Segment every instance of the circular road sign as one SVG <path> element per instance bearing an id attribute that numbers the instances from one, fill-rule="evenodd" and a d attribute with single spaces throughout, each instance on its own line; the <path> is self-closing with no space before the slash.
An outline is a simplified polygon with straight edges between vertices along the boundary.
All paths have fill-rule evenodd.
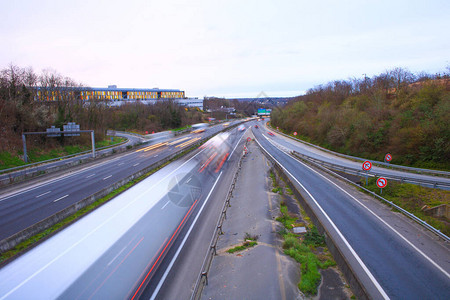
<path id="1" fill-rule="evenodd" d="M 363 170 L 368 171 L 372 168 L 372 163 L 369 161 L 364 161 L 362 166 Z"/>
<path id="2" fill-rule="evenodd" d="M 382 189 L 383 188 L 387 186 L 387 179 L 382 177 L 381 177 L 379 178 L 378 178 L 376 183 L 378 187 Z"/>
<path id="3" fill-rule="evenodd" d="M 295 137 L 297 134 L 297 132 L 292 133 L 294 134 Z"/>
<path id="4" fill-rule="evenodd" d="M 392 155 L 389 153 L 388 152 L 385 156 L 385 160 L 386 162 L 390 162 L 392 159 Z"/>
<path id="5" fill-rule="evenodd" d="M 251 140 L 250 136 L 249 138 L 248 136 L 247 141 L 250 142 Z"/>

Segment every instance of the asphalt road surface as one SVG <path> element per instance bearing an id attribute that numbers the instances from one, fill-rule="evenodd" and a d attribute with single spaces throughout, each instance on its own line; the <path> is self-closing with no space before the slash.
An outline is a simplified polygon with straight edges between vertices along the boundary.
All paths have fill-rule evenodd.
<path id="1" fill-rule="evenodd" d="M 203 253 L 192 253 L 197 259 L 180 259 L 186 255 L 184 246 L 199 238 L 201 231 L 206 233 L 201 239 L 209 242 L 213 228 L 207 220 L 216 222 L 224 199 L 222 194 L 233 173 L 233 168 L 236 164 L 238 153 L 236 149 L 243 134 L 235 129 L 229 134 L 219 135 L 184 159 L 175 162 L 157 172 L 85 217 L 0 269 L 0 299 L 28 299 L 79 298 L 108 299 L 115 298 L 162 297 L 177 290 L 166 286 L 180 286 L 186 283 L 192 288 L 204 257 Z M 175 282 L 171 280 L 183 271 L 179 264 L 200 262 L 196 267 L 188 267 L 189 271 L 197 274 Z M 191 292 L 190 288 L 183 288 L 178 296 L 170 299 L 187 299 Z"/>
<path id="2" fill-rule="evenodd" d="M 361 170 L 362 168 L 362 162 L 353 161 L 310 146 L 287 137 L 270 130 L 259 121 L 259 129 L 268 137 L 270 136 L 275 145 L 287 149 L 291 151 L 295 151 L 313 158 L 329 163 L 336 164 L 343 167 L 351 168 Z M 405 181 L 412 180 L 411 183 L 415 183 L 414 180 L 417 179 L 433 182 L 439 182 L 445 184 L 444 189 L 450 189 L 450 178 L 446 177 L 427 175 L 391 169 L 381 167 L 373 166 L 371 170 L 368 172 L 369 176 L 374 173 L 379 174 L 385 177 L 404 178 Z M 424 184 L 422 185 L 433 187 L 432 183 L 428 184 Z M 270 132 L 274 135 L 269 135 L 268 132 Z"/>
<path id="3" fill-rule="evenodd" d="M 347 258 L 374 299 L 450 299 L 450 252 L 447 244 L 443 242 L 402 215 L 393 212 L 383 205 L 350 187 L 314 170 L 281 150 L 271 139 L 278 139 L 267 134 L 264 130 L 252 128 L 257 140 L 283 167 L 291 176 L 304 197 L 310 204 L 316 212 L 324 225 L 332 235 L 336 237 Z"/>
<path id="4" fill-rule="evenodd" d="M 0 204 L 0 240 L 10 236 L 93 194 L 107 186 L 151 165 L 175 152 L 188 147 L 202 138 L 212 135 L 223 129 L 221 124 L 207 129 L 204 133 L 196 134 L 190 134 L 178 137 L 164 143 L 153 144 L 126 153 L 96 161 L 92 163 L 55 174 L 32 180 L 26 183 L 1 189 Z"/>

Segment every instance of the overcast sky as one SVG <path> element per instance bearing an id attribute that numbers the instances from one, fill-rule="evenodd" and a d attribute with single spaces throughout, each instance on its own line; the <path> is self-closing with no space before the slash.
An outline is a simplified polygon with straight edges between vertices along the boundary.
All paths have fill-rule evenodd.
<path id="1" fill-rule="evenodd" d="M 450 64 L 450 0 L 364 1 L 259 0 L 255 1 L 173 0 L 82 1 L 68 0 L 0 0 L 0 9 L 3 13 L 0 19 L 0 69 L 6 68 L 10 63 L 23 67 L 31 67 L 38 73 L 49 68 L 88 86 L 103 87 L 112 84 L 125 88 L 173 88 L 185 90 L 188 97 L 218 96 L 255 97 L 263 91 L 269 96 L 296 96 L 315 86 L 333 80 L 376 75 L 395 67 L 402 67 L 414 72 L 424 71 L 433 73 L 445 71 Z"/>

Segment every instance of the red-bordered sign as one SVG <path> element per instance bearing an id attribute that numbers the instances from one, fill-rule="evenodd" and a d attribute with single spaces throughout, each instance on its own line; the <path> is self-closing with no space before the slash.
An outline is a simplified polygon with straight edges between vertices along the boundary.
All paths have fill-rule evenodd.
<path id="1" fill-rule="evenodd" d="M 387 185 L 387 179 L 382 177 L 381 177 L 377 179 L 376 183 L 379 188 L 381 188 L 381 189 L 386 187 Z"/>
<path id="2" fill-rule="evenodd" d="M 362 166 L 363 170 L 368 171 L 372 168 L 372 163 L 369 161 L 364 161 Z"/>
<path id="3" fill-rule="evenodd" d="M 392 155 L 389 153 L 388 152 L 385 156 L 385 160 L 386 162 L 390 162 L 392 159 Z"/>
<path id="4" fill-rule="evenodd" d="M 249 138 L 248 136 L 247 141 L 250 142 L 251 140 L 250 136 Z"/>
<path id="5" fill-rule="evenodd" d="M 297 134 L 297 132 L 292 133 L 294 134 L 295 137 Z"/>

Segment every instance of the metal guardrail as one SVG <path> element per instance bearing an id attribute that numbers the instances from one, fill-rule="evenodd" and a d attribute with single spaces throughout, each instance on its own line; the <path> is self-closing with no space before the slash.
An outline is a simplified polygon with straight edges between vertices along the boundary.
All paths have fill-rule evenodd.
<path id="1" fill-rule="evenodd" d="M 238 177 L 240 171 L 242 166 L 242 162 L 245 154 L 241 156 L 241 157 L 238 163 L 238 168 L 234 176 L 228 192 L 220 215 L 212 238 L 210 244 L 210 246 L 203 262 L 200 274 L 196 282 L 194 290 L 190 299 L 192 300 L 196 300 L 200 299 L 204 286 L 208 284 L 208 273 L 210 269 L 212 263 L 213 257 L 217 255 L 216 249 L 219 238 L 223 233 L 222 227 L 223 223 L 226 218 L 226 213 L 229 206 L 230 208 L 230 201 L 233 195 L 233 193 Z M 248 143 L 246 141 L 246 146 Z"/>
<path id="2" fill-rule="evenodd" d="M 369 160 L 374 164 L 385 167 L 413 172 L 421 174 L 425 174 L 438 175 L 448 177 L 450 177 L 450 172 L 436 170 L 417 168 L 399 165 L 392 164 L 379 161 Z M 280 134 L 317 149 L 334 155 L 353 160 L 361 161 L 362 162 L 368 160 L 363 158 L 348 155 L 336 152 L 316 145 L 299 139 L 294 139 L 293 137 L 271 127 L 275 131 Z"/>
<path id="3" fill-rule="evenodd" d="M 55 158 L 43 161 L 28 164 L 21 166 L 6 169 L 0 170 L 0 174 L 2 173 L 6 173 L 12 171 L 19 170 L 39 165 L 55 161 L 62 159 L 65 159 L 85 154 L 92 152 L 92 150 L 87 150 L 85 151 L 84 151 L 69 155 Z M 112 145 L 96 148 L 96 151 L 103 150 L 108 148 L 112 148 L 123 145 L 124 144 L 128 142 L 128 138 L 126 140 L 120 143 Z"/>
<path id="4" fill-rule="evenodd" d="M 450 238 L 439 230 L 428 224 L 428 223 L 417 217 L 413 214 L 407 211 L 401 207 L 373 192 L 338 174 L 334 172 L 325 166 L 316 161 L 304 158 L 308 156 L 300 154 L 301 156 L 296 155 L 300 153 L 293 153 L 294 156 L 312 164 L 317 167 L 324 171 L 349 183 L 357 187 L 362 189 L 366 192 L 379 199 L 386 203 L 414 221 L 423 226 L 443 239 L 447 242 L 449 242 Z M 361 175 L 363 172 L 364 171 L 359 171 Z M 350 168 L 346 168 L 347 170 Z"/>
<path id="5" fill-rule="evenodd" d="M 399 181 L 402 183 L 411 183 L 420 185 L 431 186 L 434 188 L 440 187 L 444 189 L 450 189 L 450 183 L 434 180 L 430 180 L 415 178 L 409 178 L 401 176 L 393 175 L 387 175 L 372 171 L 368 173 L 362 170 L 356 168 L 346 167 L 340 165 L 327 162 L 305 155 L 295 151 L 290 152 L 297 157 L 302 158 L 315 164 L 318 164 L 324 167 L 354 175 L 365 176 L 369 175 L 372 177 L 383 177 L 394 180 Z"/>

